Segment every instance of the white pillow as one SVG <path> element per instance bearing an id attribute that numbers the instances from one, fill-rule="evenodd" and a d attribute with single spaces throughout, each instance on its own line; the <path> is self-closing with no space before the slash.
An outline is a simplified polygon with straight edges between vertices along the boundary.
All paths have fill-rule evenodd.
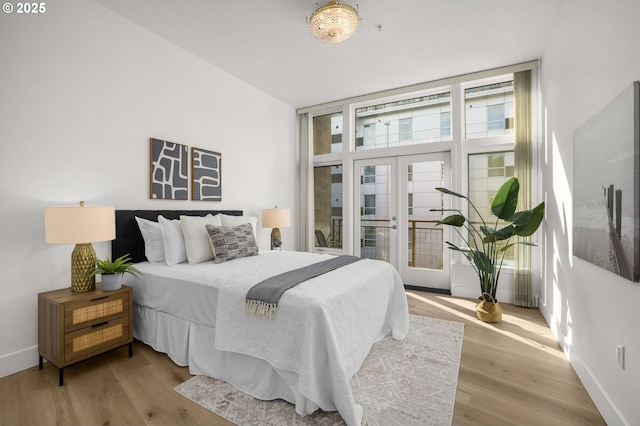
<path id="1" fill-rule="evenodd" d="M 156 222 L 141 218 L 135 217 L 144 240 L 145 248 L 145 256 L 149 262 L 165 262 L 165 253 L 164 242 L 160 225 Z"/>
<path id="2" fill-rule="evenodd" d="M 235 227 L 241 225 L 245 223 L 249 223 L 252 225 L 254 236 L 257 241 L 257 217 L 253 216 L 237 216 L 222 214 L 220 214 L 222 222 L 222 226 L 229 227 Z"/>
<path id="3" fill-rule="evenodd" d="M 175 264 L 182 263 L 187 261 L 186 251 L 184 238 L 179 220 L 169 220 L 160 215 L 158 219 L 161 229 L 164 242 L 165 256 L 165 263 L 170 266 Z"/>
<path id="4" fill-rule="evenodd" d="M 214 258 L 209 241 L 209 236 L 206 227 L 207 224 L 215 226 L 222 226 L 220 214 L 214 215 L 209 214 L 205 217 L 180 215 L 180 224 L 184 236 L 187 260 L 189 264 L 201 263 L 210 260 Z"/>

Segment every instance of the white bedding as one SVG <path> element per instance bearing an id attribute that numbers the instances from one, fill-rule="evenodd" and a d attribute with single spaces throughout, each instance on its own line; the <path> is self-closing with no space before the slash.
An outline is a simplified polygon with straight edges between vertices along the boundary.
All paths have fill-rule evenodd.
<path id="1" fill-rule="evenodd" d="M 175 362 L 187 361 L 193 374 L 207 374 L 229 382 L 245 392 L 262 399 L 283 398 L 296 405 L 296 411 L 303 416 L 320 408 L 329 411 L 337 409 L 348 425 L 359 424 L 363 413 L 352 397 L 349 381 L 358 370 L 375 342 L 391 332 L 394 338 L 403 339 L 408 331 L 409 318 L 405 293 L 399 275 L 389 264 L 380 261 L 362 260 L 307 281 L 286 292 L 281 299 L 275 321 L 258 318 L 244 313 L 244 301 L 248 289 L 259 281 L 285 271 L 327 259 L 332 256 L 297 252 L 267 252 L 254 257 L 243 258 L 220 264 L 176 265 L 170 266 L 144 263 L 136 265 L 144 274 L 144 283 L 133 283 L 137 322 L 148 323 L 152 330 L 135 323 L 136 334 L 157 349 L 169 352 L 180 352 L 180 345 L 186 346 L 186 352 L 172 356 Z M 172 340 L 181 342 L 177 347 Z"/>

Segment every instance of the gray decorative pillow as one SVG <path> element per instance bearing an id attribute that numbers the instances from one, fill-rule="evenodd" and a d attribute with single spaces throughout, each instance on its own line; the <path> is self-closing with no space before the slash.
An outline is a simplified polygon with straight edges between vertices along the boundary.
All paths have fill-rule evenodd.
<path id="1" fill-rule="evenodd" d="M 208 225 L 207 223 L 206 228 L 209 235 L 209 240 L 214 257 L 214 263 L 220 263 L 240 257 L 254 256 L 258 254 L 258 250 L 252 226 L 249 222 L 241 225 L 232 227 Z"/>

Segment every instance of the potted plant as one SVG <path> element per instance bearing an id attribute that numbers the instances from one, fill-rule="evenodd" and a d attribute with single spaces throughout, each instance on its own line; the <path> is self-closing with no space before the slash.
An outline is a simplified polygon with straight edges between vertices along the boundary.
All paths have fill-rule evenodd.
<path id="1" fill-rule="evenodd" d="M 468 200 L 469 205 L 478 215 L 480 223 L 473 223 L 466 218 L 461 210 L 453 209 L 431 209 L 431 211 L 450 212 L 456 212 L 440 221 L 437 225 L 449 225 L 453 227 L 464 242 L 464 246 L 460 247 L 448 241 L 449 249 L 462 253 L 468 260 L 478 277 L 481 291 L 481 300 L 476 307 L 476 312 L 479 319 L 489 322 L 499 322 L 503 312 L 497 303 L 496 296 L 500 275 L 505 255 L 508 249 L 518 244 L 533 246 L 537 245 L 527 241 L 510 241 L 514 237 L 524 237 L 531 236 L 538 228 L 544 216 L 544 201 L 531 210 L 516 212 L 519 187 L 518 179 L 514 177 L 508 180 L 501 186 L 491 204 L 491 211 L 496 217 L 495 223 L 489 225 L 468 197 L 444 188 L 436 188 L 439 192 Z"/>
<path id="2" fill-rule="evenodd" d="M 94 276 L 97 274 L 101 274 L 102 284 L 103 291 L 111 291 L 120 289 L 123 283 L 125 273 L 128 273 L 137 277 L 142 273 L 134 267 L 129 254 L 126 254 L 112 261 L 111 261 L 109 257 L 103 260 L 97 258 L 95 266 L 89 273 L 89 276 Z"/>

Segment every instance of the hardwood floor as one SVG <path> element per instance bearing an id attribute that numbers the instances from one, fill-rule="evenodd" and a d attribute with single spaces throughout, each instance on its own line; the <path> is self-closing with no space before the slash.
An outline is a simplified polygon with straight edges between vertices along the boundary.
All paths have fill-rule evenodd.
<path id="1" fill-rule="evenodd" d="M 417 314 L 465 323 L 463 345 L 453 424 L 458 425 L 601 425 L 605 423 L 558 345 L 538 310 L 503 305 L 504 312 L 503 323 L 485 324 L 475 319 L 473 300 L 407 290 L 410 312 Z M 174 392 L 172 388 L 191 377 L 186 367 L 178 367 L 166 356 L 136 341 L 133 358 L 128 358 L 127 348 L 121 348 L 65 369 L 65 386 L 58 387 L 58 370 L 47 362 L 40 372 L 37 366 L 0 379 L 0 425 L 229 425 L 232 424 Z"/>

